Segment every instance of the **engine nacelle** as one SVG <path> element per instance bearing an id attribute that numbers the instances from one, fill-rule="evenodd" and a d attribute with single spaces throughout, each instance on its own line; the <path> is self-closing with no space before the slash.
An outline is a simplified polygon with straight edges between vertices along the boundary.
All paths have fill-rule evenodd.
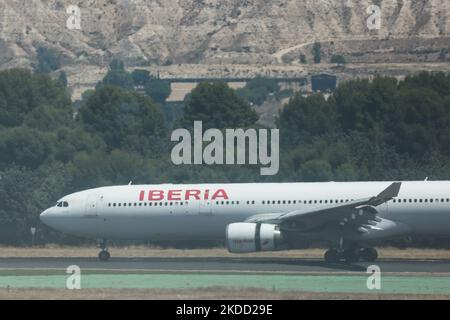
<path id="1" fill-rule="evenodd" d="M 246 253 L 262 251 L 273 251 L 287 249 L 288 245 L 277 225 L 271 224 L 249 223 L 233 223 L 228 225 L 226 229 L 226 240 L 228 251 L 232 253 Z"/>

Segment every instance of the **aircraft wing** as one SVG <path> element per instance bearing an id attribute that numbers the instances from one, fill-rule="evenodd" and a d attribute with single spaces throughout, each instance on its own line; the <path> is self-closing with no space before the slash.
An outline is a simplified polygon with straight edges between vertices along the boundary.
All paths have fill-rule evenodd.
<path id="1" fill-rule="evenodd" d="M 309 230 L 330 223 L 336 223 L 345 228 L 357 229 L 361 232 L 365 232 L 376 227 L 373 227 L 382 220 L 376 216 L 378 212 L 375 207 L 390 200 L 398 195 L 401 186 L 401 182 L 394 182 L 376 196 L 342 203 L 326 205 L 310 209 L 304 209 L 283 213 L 269 213 L 256 215 L 247 219 L 246 222 L 265 223 L 277 224 L 302 230 Z"/>

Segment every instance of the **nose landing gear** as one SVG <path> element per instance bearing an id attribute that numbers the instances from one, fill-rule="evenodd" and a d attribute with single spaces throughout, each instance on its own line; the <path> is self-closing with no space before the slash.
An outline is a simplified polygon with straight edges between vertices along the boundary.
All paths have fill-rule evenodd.
<path id="1" fill-rule="evenodd" d="M 99 252 L 98 257 L 100 261 L 108 261 L 110 258 L 110 254 L 107 249 L 107 241 L 105 240 L 101 240 L 99 244 L 100 244 L 101 251 Z"/>

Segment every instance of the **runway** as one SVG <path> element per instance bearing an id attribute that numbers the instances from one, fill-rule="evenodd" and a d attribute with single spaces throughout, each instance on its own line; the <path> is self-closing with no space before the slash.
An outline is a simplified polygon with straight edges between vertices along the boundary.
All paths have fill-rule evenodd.
<path id="1" fill-rule="evenodd" d="M 256 288 L 273 292 L 300 292 L 366 294 L 399 294 L 404 295 L 417 294 L 450 296 L 450 259 L 425 260 L 383 259 L 374 263 L 340 264 L 328 264 L 318 259 L 244 257 L 178 257 L 112 258 L 106 262 L 102 262 L 93 257 L 68 258 L 0 258 L 0 288 L 41 288 L 65 289 L 73 271 L 67 271 L 69 266 L 79 266 L 81 286 L 85 289 L 108 289 L 197 290 L 201 288 L 237 288 L 248 291 Z M 382 285 L 379 290 L 371 290 L 367 284 L 373 274 L 366 269 L 371 265 L 378 265 L 380 272 Z"/>
<path id="2" fill-rule="evenodd" d="M 64 270 L 70 265 L 77 265 L 83 270 L 108 270 L 114 272 L 126 272 L 130 271 L 147 272 L 173 272 L 228 273 L 266 273 L 279 274 L 288 273 L 303 274 L 316 273 L 327 274 L 350 273 L 366 273 L 368 265 L 377 265 L 383 273 L 405 273 L 450 274 L 450 260 L 446 259 L 424 260 L 399 259 L 393 260 L 381 259 L 373 263 L 362 262 L 353 264 L 328 264 L 318 259 L 277 258 L 235 257 L 179 257 L 169 258 L 165 257 L 137 258 L 112 258 L 106 262 L 102 262 L 95 258 L 74 258 L 0 258 L 0 270 L 31 270 L 35 269 L 46 270 L 54 269 Z"/>

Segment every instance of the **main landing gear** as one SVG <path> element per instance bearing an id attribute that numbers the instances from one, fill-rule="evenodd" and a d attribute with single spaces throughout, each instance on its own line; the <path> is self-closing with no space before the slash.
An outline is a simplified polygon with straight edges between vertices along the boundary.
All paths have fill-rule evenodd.
<path id="1" fill-rule="evenodd" d="M 100 242 L 100 246 L 101 250 L 98 255 L 99 260 L 102 261 L 108 261 L 110 258 L 110 254 L 107 249 L 107 241 L 105 240 L 101 240 Z"/>
<path id="2" fill-rule="evenodd" d="M 331 249 L 327 250 L 324 255 L 324 260 L 329 263 L 337 263 L 342 260 L 348 263 L 353 263 L 357 262 L 361 259 L 364 261 L 371 262 L 375 261 L 378 257 L 378 251 L 374 248 L 363 248 L 359 249 L 344 249 L 346 250 Z"/>

